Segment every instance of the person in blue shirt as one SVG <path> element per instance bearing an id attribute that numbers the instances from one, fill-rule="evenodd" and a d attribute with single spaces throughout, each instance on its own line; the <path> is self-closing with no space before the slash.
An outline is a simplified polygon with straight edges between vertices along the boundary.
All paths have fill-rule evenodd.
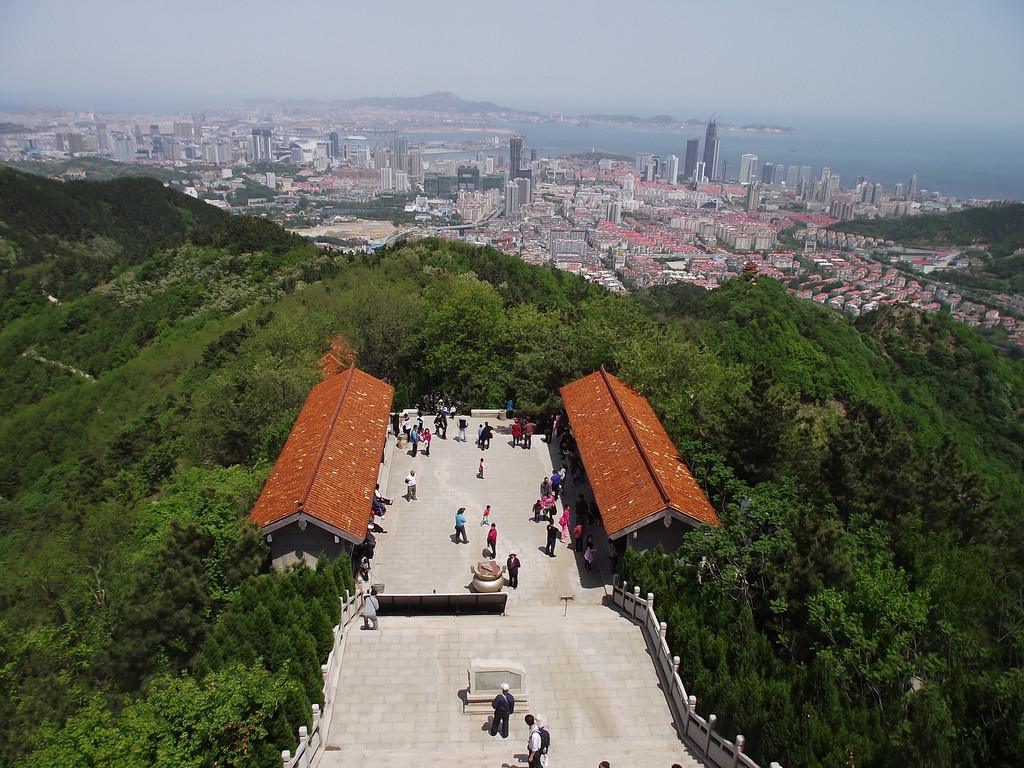
<path id="1" fill-rule="evenodd" d="M 456 512 L 455 519 L 455 529 L 456 533 L 455 538 L 455 543 L 468 543 L 468 538 L 465 529 L 466 523 L 465 510 L 464 506 Z"/>

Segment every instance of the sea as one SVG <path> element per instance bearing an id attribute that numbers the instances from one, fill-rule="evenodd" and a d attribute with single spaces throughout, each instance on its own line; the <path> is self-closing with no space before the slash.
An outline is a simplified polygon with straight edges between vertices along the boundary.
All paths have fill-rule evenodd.
<path id="1" fill-rule="evenodd" d="M 917 189 L 962 199 L 1005 199 L 1024 201 L 1024 130 L 980 121 L 967 127 L 941 123 L 833 122 L 822 121 L 810 126 L 797 126 L 786 132 L 735 131 L 719 124 L 720 162 L 730 162 L 732 176 L 737 175 L 741 156 L 747 152 L 758 156 L 758 178 L 763 164 L 811 166 L 813 176 L 820 176 L 823 168 L 828 166 L 833 177 L 839 174 L 842 188 L 852 188 L 862 176 L 892 192 L 898 182 L 909 188 L 911 176 L 917 174 Z M 512 132 L 525 138 L 526 158 L 534 147 L 542 158 L 600 150 L 633 157 L 639 152 L 649 152 L 664 158 L 671 154 L 678 156 L 682 173 L 687 139 L 699 138 L 701 155 L 704 147 L 704 129 L 651 128 L 593 122 L 585 125 L 565 122 L 496 122 L 477 131 L 410 133 L 411 140 L 431 144 L 491 139 L 494 153 L 508 153 L 508 139 Z M 474 153 L 451 153 L 470 156 Z"/>

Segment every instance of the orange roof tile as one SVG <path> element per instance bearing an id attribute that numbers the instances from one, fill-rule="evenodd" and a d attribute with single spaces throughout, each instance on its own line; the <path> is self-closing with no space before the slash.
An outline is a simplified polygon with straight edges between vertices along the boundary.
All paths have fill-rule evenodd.
<path id="1" fill-rule="evenodd" d="M 329 376 L 313 387 L 250 516 L 250 520 L 263 528 L 300 512 L 320 521 L 356 544 L 364 539 L 369 518 L 373 490 L 377 480 L 394 388 L 353 366 Z"/>
<path id="2" fill-rule="evenodd" d="M 719 518 L 671 441 L 660 421 L 645 398 L 634 389 L 602 369 L 562 388 L 561 393 L 581 458 L 585 465 L 591 487 L 608 535 L 612 537 L 642 527 L 644 521 L 671 509 L 696 525 L 702 523 L 719 525 Z"/>

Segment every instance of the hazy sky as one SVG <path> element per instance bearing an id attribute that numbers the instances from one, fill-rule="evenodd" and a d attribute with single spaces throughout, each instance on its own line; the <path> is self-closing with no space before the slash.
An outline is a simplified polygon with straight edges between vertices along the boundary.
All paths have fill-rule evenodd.
<path id="1" fill-rule="evenodd" d="M 451 91 L 468 100 L 489 100 L 508 107 L 568 113 L 627 112 L 644 116 L 667 113 L 681 120 L 720 112 L 724 121 L 793 124 L 816 115 L 872 117 L 953 123 L 981 120 L 1024 127 L 1024 0 L 816 0 L 672 0 L 664 2 L 508 0 L 504 2 L 441 0 L 353 2 L 326 0 L 270 3 L 263 0 L 166 0 L 162 2 L 107 0 L 0 0 L 0 108 L 42 106 L 109 111 L 186 111 L 255 97 L 332 99 Z"/>

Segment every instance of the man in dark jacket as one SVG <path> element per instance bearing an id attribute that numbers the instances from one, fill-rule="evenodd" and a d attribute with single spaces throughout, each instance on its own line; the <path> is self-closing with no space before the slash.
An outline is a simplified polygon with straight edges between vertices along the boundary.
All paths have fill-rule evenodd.
<path id="1" fill-rule="evenodd" d="M 500 727 L 502 738 L 508 738 L 509 717 L 514 711 L 515 699 L 509 691 L 509 684 L 504 682 L 501 686 L 501 691 L 492 702 L 494 713 L 490 730 L 490 735 L 495 737 Z"/>

